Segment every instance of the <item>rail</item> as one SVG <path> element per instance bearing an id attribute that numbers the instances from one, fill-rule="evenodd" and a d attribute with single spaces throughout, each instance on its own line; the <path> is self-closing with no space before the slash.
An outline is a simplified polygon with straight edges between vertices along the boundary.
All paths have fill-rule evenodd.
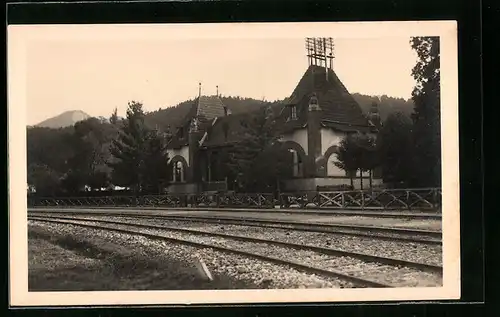
<path id="1" fill-rule="evenodd" d="M 28 207 L 136 207 L 140 206 L 159 207 L 204 207 L 227 208 L 249 208 L 266 209 L 280 207 L 280 208 L 345 209 L 403 210 L 440 210 L 442 201 L 442 192 L 440 188 L 423 188 L 419 189 L 387 189 L 343 191 L 315 191 L 282 193 L 278 195 L 271 193 L 245 193 L 223 192 L 207 192 L 195 194 L 178 194 L 131 196 L 78 197 L 28 197 Z"/>

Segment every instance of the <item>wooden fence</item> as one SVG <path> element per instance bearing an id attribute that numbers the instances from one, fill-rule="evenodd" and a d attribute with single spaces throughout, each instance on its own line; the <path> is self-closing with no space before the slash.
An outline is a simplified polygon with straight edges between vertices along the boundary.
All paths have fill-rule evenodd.
<path id="1" fill-rule="evenodd" d="M 283 193 L 278 194 L 267 193 L 206 192 L 197 194 L 172 194 L 162 195 L 128 196 L 80 197 L 28 197 L 28 207 L 138 207 L 142 206 L 159 207 L 193 207 L 240 208 L 287 208 L 340 209 L 364 209 L 387 210 L 441 210 L 441 188 L 420 188 L 418 189 L 390 189 L 339 191 L 318 191 Z"/>

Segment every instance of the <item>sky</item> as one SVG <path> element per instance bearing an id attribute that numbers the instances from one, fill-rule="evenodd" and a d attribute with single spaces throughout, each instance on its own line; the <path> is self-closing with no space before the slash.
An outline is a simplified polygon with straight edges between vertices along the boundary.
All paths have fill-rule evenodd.
<path id="1" fill-rule="evenodd" d="M 142 101 L 147 112 L 173 106 L 185 100 L 195 98 L 198 94 L 198 83 L 202 82 L 202 94 L 214 95 L 218 84 L 220 94 L 270 100 L 282 99 L 289 96 L 308 66 L 304 38 L 264 38 L 164 39 L 160 40 L 142 39 L 127 40 L 122 37 L 115 40 L 69 39 L 49 39 L 31 42 L 27 49 L 26 69 L 27 125 L 33 125 L 68 110 L 81 110 L 92 116 L 109 117 L 116 106 L 119 115 L 124 116 L 129 100 Z M 335 39 L 335 49 L 334 70 L 350 92 L 372 95 L 385 95 L 409 99 L 414 85 L 411 70 L 416 61 L 416 55 L 411 49 L 408 37 L 382 37 L 378 38 L 345 38 Z"/>

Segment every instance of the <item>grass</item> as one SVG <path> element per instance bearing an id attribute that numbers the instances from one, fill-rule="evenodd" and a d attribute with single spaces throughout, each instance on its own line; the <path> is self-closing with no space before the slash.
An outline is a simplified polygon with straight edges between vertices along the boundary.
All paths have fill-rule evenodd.
<path id="1" fill-rule="evenodd" d="M 72 235 L 54 234 L 45 231 L 42 227 L 30 226 L 28 239 L 29 279 L 29 291 L 90 291 L 135 290 L 175 290 L 198 289 L 239 289 L 256 287 L 224 276 L 215 276 L 213 281 L 208 281 L 199 276 L 194 266 L 187 265 L 172 259 L 167 256 L 160 258 L 149 255 L 141 248 L 125 246 L 96 237 L 89 241 Z"/>

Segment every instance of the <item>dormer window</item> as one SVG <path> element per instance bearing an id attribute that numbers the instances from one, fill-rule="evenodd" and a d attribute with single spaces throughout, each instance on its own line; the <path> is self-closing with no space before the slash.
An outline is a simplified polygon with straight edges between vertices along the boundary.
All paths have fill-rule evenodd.
<path id="1" fill-rule="evenodd" d="M 309 102 L 309 111 L 313 111 L 320 110 L 318 99 L 316 95 L 317 94 L 313 94 L 310 99 Z"/>
<path id="2" fill-rule="evenodd" d="M 316 96 L 312 96 L 310 100 L 310 105 L 312 105 L 317 106 L 318 104 L 318 100 Z"/>
<path id="3" fill-rule="evenodd" d="M 296 107 L 297 106 L 293 105 L 289 108 L 291 108 L 291 112 L 290 119 L 292 120 L 296 120 L 297 118 L 297 114 Z"/>

